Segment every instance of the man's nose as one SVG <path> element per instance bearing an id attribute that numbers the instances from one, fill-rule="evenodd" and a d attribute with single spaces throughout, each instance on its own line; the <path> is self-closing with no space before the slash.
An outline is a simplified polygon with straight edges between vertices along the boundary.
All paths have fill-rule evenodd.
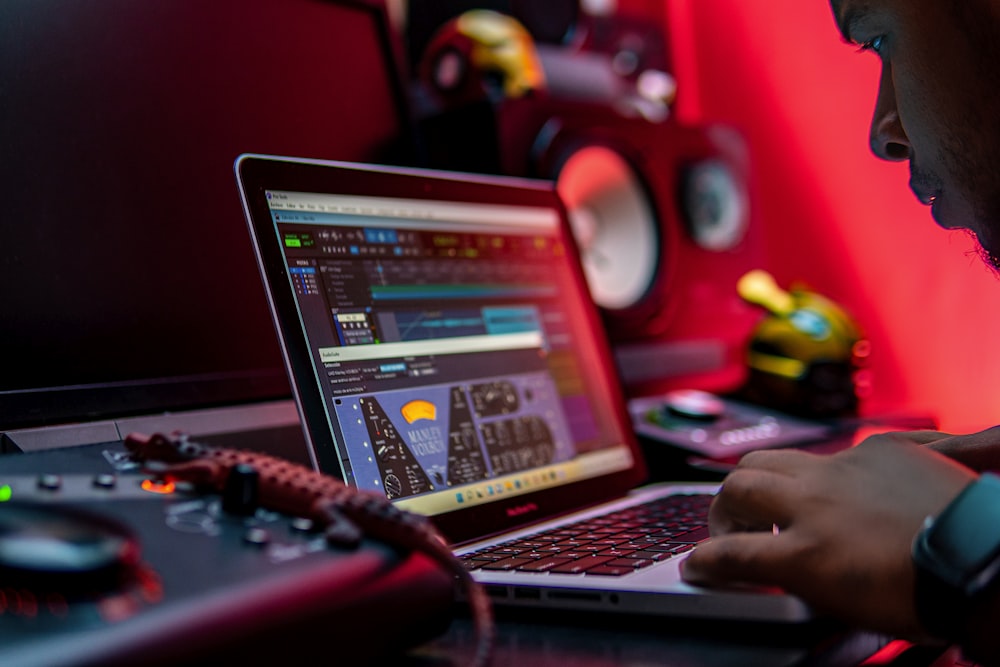
<path id="1" fill-rule="evenodd" d="M 892 161 L 900 161 L 910 159 L 910 144 L 900 120 L 894 83 L 893 83 L 891 66 L 887 63 L 883 65 L 877 100 L 870 131 L 870 146 L 873 153 L 881 159 Z"/>

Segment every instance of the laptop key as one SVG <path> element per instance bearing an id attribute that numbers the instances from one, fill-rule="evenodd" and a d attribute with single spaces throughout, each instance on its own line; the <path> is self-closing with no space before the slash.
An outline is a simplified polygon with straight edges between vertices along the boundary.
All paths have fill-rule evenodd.
<path id="1" fill-rule="evenodd" d="M 556 543 L 555 546 L 562 547 L 568 547 L 577 548 L 584 545 L 588 544 L 592 541 L 588 539 L 569 539 Z"/>
<path id="2" fill-rule="evenodd" d="M 612 537 L 610 538 L 605 538 L 593 541 L 591 544 L 603 547 L 604 548 L 608 548 L 615 547 L 628 541 L 625 539 L 621 539 Z"/>
<path id="3" fill-rule="evenodd" d="M 540 550 L 549 546 L 550 546 L 551 542 L 528 539 L 515 542 L 516 546 L 526 549 Z"/>
<path id="4" fill-rule="evenodd" d="M 484 553 L 476 553 L 463 556 L 463 560 L 469 561 L 490 562 L 495 562 L 509 557 L 509 555 L 504 555 L 486 552 Z"/>
<path id="5" fill-rule="evenodd" d="M 661 543 L 663 540 L 635 540 L 637 541 L 628 542 L 617 545 L 619 548 L 633 550 L 642 550 Z"/>
<path id="6" fill-rule="evenodd" d="M 631 550 L 615 548 L 611 548 L 597 553 L 602 556 L 612 556 L 618 558 L 622 558 L 629 557 L 635 552 Z"/>
<path id="7" fill-rule="evenodd" d="M 513 557 L 499 561 L 482 563 L 481 569 L 488 570 L 509 571 L 518 569 L 521 566 L 533 562 L 533 559 Z"/>
<path id="8" fill-rule="evenodd" d="M 491 553 L 504 555 L 505 556 L 514 556 L 524 552 L 528 550 L 528 547 L 512 547 L 504 547 L 493 549 Z"/>
<path id="9" fill-rule="evenodd" d="M 608 567 L 614 567 L 629 568 L 636 570 L 655 564 L 656 561 L 649 559 L 639 559 L 619 558 L 604 564 Z"/>
<path id="10" fill-rule="evenodd" d="M 694 543 L 663 543 L 646 547 L 645 551 L 664 553 L 672 555 L 686 551 L 694 547 Z"/>
<path id="11" fill-rule="evenodd" d="M 579 574 L 584 573 L 591 569 L 602 565 L 607 562 L 614 560 L 614 556 L 607 556 L 589 555 L 584 557 L 555 567 L 548 571 L 553 572 L 575 574 Z"/>
<path id="12" fill-rule="evenodd" d="M 674 537 L 671 541 L 675 542 L 696 543 L 708 539 L 709 535 L 709 530 L 707 526 L 703 526 L 684 534 Z"/>
<path id="13" fill-rule="evenodd" d="M 695 547 L 696 543 L 690 542 L 692 543 L 677 543 L 673 544 L 657 545 L 657 547 L 652 547 L 648 550 L 653 551 L 658 549 L 661 551 L 666 551 L 672 555 L 680 554 L 689 551 Z"/>
<path id="14" fill-rule="evenodd" d="M 669 559 L 674 554 L 667 552 L 658 552 L 647 550 L 643 550 L 641 551 L 635 551 L 623 556 L 623 557 L 628 558 L 642 559 L 656 561 L 658 562 Z"/>
<path id="15" fill-rule="evenodd" d="M 572 559 L 561 557 L 550 557 L 521 565 L 516 568 L 518 571 L 531 572 L 546 572 L 565 564 L 571 562 Z"/>

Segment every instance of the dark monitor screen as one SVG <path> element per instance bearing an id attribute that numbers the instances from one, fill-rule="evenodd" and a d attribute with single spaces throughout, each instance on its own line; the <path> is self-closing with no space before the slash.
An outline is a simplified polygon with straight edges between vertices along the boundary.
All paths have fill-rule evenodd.
<path id="1" fill-rule="evenodd" d="M 233 161 L 246 151 L 369 162 L 406 163 L 410 160 L 406 107 L 383 9 L 357 0 L 100 0 L 3 0 L 0 11 L 0 429 L 284 397 L 290 392 L 233 177 Z"/>

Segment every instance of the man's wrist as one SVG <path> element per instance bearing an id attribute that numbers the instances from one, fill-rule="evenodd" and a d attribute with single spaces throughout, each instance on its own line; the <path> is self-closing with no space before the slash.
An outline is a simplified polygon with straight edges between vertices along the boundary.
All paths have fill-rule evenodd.
<path id="1" fill-rule="evenodd" d="M 977 604 L 998 582 L 1000 570 L 1000 476 L 985 474 L 971 483 L 936 517 L 929 517 L 913 542 L 912 555 L 916 571 L 915 588 L 915 601 L 918 618 L 926 630 L 939 638 L 964 643 L 970 615 Z"/>

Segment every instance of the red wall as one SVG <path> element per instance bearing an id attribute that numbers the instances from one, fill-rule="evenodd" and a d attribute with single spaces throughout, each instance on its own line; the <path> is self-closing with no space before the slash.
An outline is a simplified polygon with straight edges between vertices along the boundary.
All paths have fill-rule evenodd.
<path id="1" fill-rule="evenodd" d="M 867 149 L 868 125 L 875 98 L 879 65 L 874 55 L 858 53 L 840 40 L 826 0 L 668 0 L 664 6 L 680 84 L 677 113 L 686 121 L 727 121 L 745 131 L 759 171 L 757 200 L 762 216 L 770 269 L 783 286 L 799 280 L 843 303 L 861 321 L 873 344 L 874 395 L 868 405 L 874 410 L 927 410 L 937 416 L 944 430 L 970 430 L 990 425 L 1000 401 L 1000 321 L 1000 284 L 971 252 L 972 244 L 961 232 L 940 230 L 907 188 L 908 166 L 877 161 Z M 623 0 L 620 8 L 654 12 L 655 2 Z"/>

